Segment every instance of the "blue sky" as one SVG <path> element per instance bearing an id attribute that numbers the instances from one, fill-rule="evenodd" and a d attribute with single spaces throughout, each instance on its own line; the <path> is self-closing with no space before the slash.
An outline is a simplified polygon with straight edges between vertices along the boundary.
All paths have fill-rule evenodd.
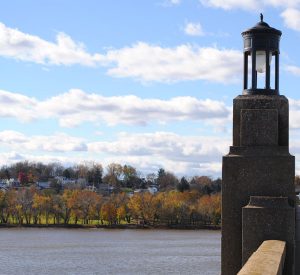
<path id="1" fill-rule="evenodd" d="M 280 64 L 280 92 L 290 98 L 290 150 L 297 158 L 300 153 L 300 96 L 297 88 L 300 82 L 300 0 L 246 0 L 193 0 L 69 1 L 65 0 L 23 1 L 10 0 L 1 3 L 0 16 L 0 65 L 1 69 L 0 86 L 0 165 L 24 160 L 50 162 L 59 161 L 66 165 L 88 161 L 100 162 L 104 167 L 111 162 L 134 165 L 143 175 L 157 170 L 162 167 L 179 175 L 200 175 L 219 176 L 221 172 L 221 156 L 227 153 L 231 140 L 231 119 L 232 99 L 242 93 L 242 31 L 256 24 L 259 20 L 259 13 L 263 11 L 265 21 L 282 32 Z M 296 171 L 300 174 L 300 163 L 296 162 Z"/>

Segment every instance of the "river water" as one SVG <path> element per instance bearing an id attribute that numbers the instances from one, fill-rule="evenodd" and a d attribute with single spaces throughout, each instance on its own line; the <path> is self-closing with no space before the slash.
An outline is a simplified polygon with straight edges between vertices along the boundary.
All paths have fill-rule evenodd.
<path id="1" fill-rule="evenodd" d="M 82 229 L 5 229 L 1 228 L 0 233 L 0 275 L 39 274 L 55 275 L 60 274 L 133 274 L 197 274 L 206 275 L 211 274 L 216 275 L 220 274 L 220 231 L 194 230 L 130 230 Z"/>

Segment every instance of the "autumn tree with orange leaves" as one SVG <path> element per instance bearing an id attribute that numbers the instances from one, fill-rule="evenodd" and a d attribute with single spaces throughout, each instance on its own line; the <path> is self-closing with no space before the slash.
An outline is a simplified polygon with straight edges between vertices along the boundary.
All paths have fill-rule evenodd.
<path id="1" fill-rule="evenodd" d="M 220 224 L 221 218 L 221 198 L 220 193 L 203 194 L 203 192 L 194 188 L 181 192 L 174 190 L 156 193 L 154 195 L 148 192 L 140 192 L 130 196 L 124 192 L 103 196 L 95 192 L 89 190 L 73 189 L 66 189 L 61 193 L 57 193 L 46 190 L 42 191 L 38 190 L 33 187 L 22 187 L 18 189 L 12 189 L 5 191 L 0 191 L 0 223 L 5 224 L 42 224 L 49 225 L 50 223 L 67 225 L 71 224 L 94 225 L 113 225 L 134 223 L 146 226 L 164 225 L 171 226 L 195 226 L 216 225 Z"/>

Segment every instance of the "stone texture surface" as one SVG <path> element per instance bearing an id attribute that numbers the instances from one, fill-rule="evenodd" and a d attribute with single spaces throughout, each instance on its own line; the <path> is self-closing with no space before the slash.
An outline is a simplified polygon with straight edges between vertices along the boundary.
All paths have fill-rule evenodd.
<path id="1" fill-rule="evenodd" d="M 286 251 L 287 256 L 282 274 L 294 274 L 294 258 L 295 236 L 295 208 L 290 206 L 286 197 L 266 197 L 258 196 L 256 197 L 251 197 L 248 205 L 243 208 L 242 213 L 242 260 L 244 265 L 251 255 L 256 251 L 263 241 L 268 240 L 284 240 L 287 246 Z"/>
<path id="2" fill-rule="evenodd" d="M 243 267 L 241 271 L 237 275 L 281 275 L 283 270 L 284 263 L 286 251 L 286 243 L 283 241 L 273 240 L 269 240 L 263 242 L 257 250 L 253 253 L 251 257 Z"/>
<path id="3" fill-rule="evenodd" d="M 289 154 L 288 143 L 289 136 L 288 131 L 289 127 L 288 100 L 283 96 L 247 95 L 243 95 L 234 99 L 233 112 L 233 146 L 231 146 L 229 154 L 223 157 L 222 182 L 222 259 L 221 263 L 222 275 L 236 275 L 242 267 L 242 208 L 248 204 L 251 196 L 258 196 L 287 197 L 290 206 L 294 208 L 295 200 L 294 182 L 295 170 L 295 158 Z M 249 123 L 241 126 L 242 120 L 241 116 L 242 110 L 273 110 L 277 110 L 277 119 L 278 123 L 270 123 L 274 128 L 268 130 L 268 135 L 277 131 L 278 135 L 277 144 L 253 145 L 251 142 L 246 145 L 242 146 L 241 141 L 241 130 L 250 133 L 255 125 Z M 255 123 L 258 123 L 260 128 L 269 127 L 268 120 L 259 121 L 257 118 Z"/>
<path id="4" fill-rule="evenodd" d="M 286 153 L 281 155 L 272 155 L 258 156 L 250 154 L 246 156 L 240 155 L 229 155 L 223 157 L 222 190 L 222 275 L 234 275 L 241 269 L 242 265 L 242 208 L 247 205 L 251 196 L 272 196 L 276 197 L 281 196 L 288 197 L 290 205 L 293 206 L 295 201 L 294 186 L 294 180 L 295 166 L 294 157 Z"/>
<path id="5" fill-rule="evenodd" d="M 288 125 L 289 117 L 289 110 L 288 101 L 285 96 L 281 96 L 251 95 L 243 95 L 235 98 L 233 102 L 233 146 L 241 146 L 240 141 L 241 117 L 241 110 L 244 109 L 264 109 L 268 110 L 272 109 L 276 109 L 278 113 L 278 146 L 288 146 L 289 142 L 289 123 Z M 249 127 L 253 127 L 250 124 Z"/>
<path id="6" fill-rule="evenodd" d="M 240 137 L 240 146 L 257 146 L 278 145 L 278 113 L 277 109 L 241 109 L 241 114 Z"/>

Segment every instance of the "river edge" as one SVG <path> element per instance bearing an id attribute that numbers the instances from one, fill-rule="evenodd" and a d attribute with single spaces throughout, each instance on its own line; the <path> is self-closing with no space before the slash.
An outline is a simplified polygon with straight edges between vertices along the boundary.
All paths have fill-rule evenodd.
<path id="1" fill-rule="evenodd" d="M 21 225 L 13 224 L 0 224 L 0 229 L 3 228 L 50 228 L 73 229 L 134 229 L 149 230 L 164 229 L 187 230 L 221 230 L 221 226 L 211 225 L 203 225 L 199 226 L 189 225 L 153 225 L 155 226 L 145 225 L 130 224 L 122 225 L 76 225 L 72 224 L 68 225 L 60 224 L 53 224 L 47 225 L 31 224 L 29 225 L 25 224 Z"/>

